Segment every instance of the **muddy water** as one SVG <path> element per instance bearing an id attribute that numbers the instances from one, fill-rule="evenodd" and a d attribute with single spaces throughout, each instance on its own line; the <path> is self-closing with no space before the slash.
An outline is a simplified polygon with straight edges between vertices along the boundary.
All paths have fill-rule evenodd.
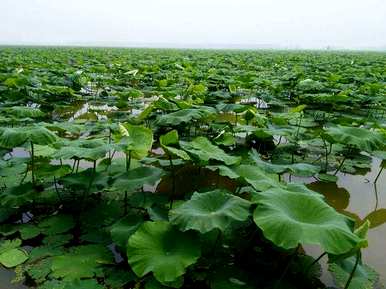
<path id="1" fill-rule="evenodd" d="M 386 259 L 385 255 L 386 251 L 386 171 L 384 170 L 380 176 L 376 185 L 372 184 L 375 178 L 380 169 L 381 160 L 377 159 L 373 159 L 371 171 L 364 175 L 354 175 L 339 173 L 339 179 L 337 183 L 309 182 L 308 187 L 325 195 L 328 203 L 333 206 L 339 211 L 352 217 L 359 223 L 368 218 L 372 224 L 368 235 L 369 247 L 363 250 L 363 254 L 364 262 L 371 266 L 381 275 L 380 280 L 382 284 L 386 284 Z M 315 246 L 310 246 L 305 249 L 311 255 L 317 256 L 321 253 L 320 249 Z M 332 278 L 328 272 L 324 272 L 323 281 L 331 286 Z"/>
<path id="2" fill-rule="evenodd" d="M 380 278 L 381 284 L 386 284 L 386 260 L 385 256 L 386 248 L 386 170 L 382 171 L 376 186 L 373 182 L 380 169 L 381 160 L 373 158 L 371 170 L 367 173 L 363 175 L 355 175 L 338 173 L 339 181 L 335 183 L 318 182 L 314 179 L 296 178 L 292 177 L 292 181 L 306 183 L 313 190 L 320 192 L 326 197 L 326 201 L 340 212 L 349 216 L 356 220 L 358 224 L 369 218 L 372 225 L 368 235 L 369 247 L 363 250 L 363 254 L 364 262 L 374 268 L 381 276 Z M 207 175 L 205 183 L 200 183 L 198 187 L 216 185 L 230 189 L 231 183 L 227 183 L 226 179 L 222 178 L 218 179 L 213 172 L 204 170 L 196 175 Z M 0 268 L 0 289 L 23 289 L 28 288 L 22 285 L 9 283 L 14 278 L 14 273 Z M 333 285 L 332 275 L 327 271 L 326 258 L 323 258 L 321 262 L 324 269 L 322 280 L 328 286 Z M 306 246 L 306 252 L 315 257 L 319 256 L 322 252 L 318 246 Z M 191 188 L 198 184 L 197 182 L 188 185 L 182 180 L 177 180 L 176 185 L 184 184 L 177 191 L 183 191 L 183 188 Z M 160 191 L 171 191 L 167 187 L 171 183 L 166 180 L 159 185 Z M 21 150 L 16 153 L 17 156 L 28 156 L 27 152 Z M 185 168 L 187 174 L 191 180 L 191 168 Z"/>

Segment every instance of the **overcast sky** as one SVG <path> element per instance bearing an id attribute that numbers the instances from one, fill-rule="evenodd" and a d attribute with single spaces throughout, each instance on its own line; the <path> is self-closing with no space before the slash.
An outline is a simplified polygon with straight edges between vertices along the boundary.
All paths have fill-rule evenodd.
<path id="1" fill-rule="evenodd" d="M 328 46 L 343 48 L 386 48 L 386 0 L 135 0 L 0 0 L 0 44 L 70 44 L 111 45 L 184 46 L 201 47 L 221 46 L 261 46 L 301 48 L 324 48 Z"/>

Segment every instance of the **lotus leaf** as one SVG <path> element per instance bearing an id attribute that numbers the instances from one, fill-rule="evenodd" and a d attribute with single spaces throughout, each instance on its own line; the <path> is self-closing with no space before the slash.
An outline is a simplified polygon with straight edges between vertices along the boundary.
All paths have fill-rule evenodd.
<path id="1" fill-rule="evenodd" d="M 127 249 L 127 255 L 130 266 L 137 276 L 142 277 L 152 271 L 155 278 L 162 283 L 167 282 L 171 282 L 176 280 L 185 273 L 186 268 L 196 262 L 200 255 L 200 247 L 198 242 L 194 233 L 190 232 L 180 232 L 169 223 L 165 221 L 158 221 L 154 222 L 145 222 L 129 239 Z"/>
<path id="2" fill-rule="evenodd" d="M 227 165 L 235 164 L 240 162 L 241 158 L 228 155 L 223 150 L 216 146 L 211 143 L 207 138 L 203 137 L 196 137 L 193 141 L 189 142 L 181 141 L 180 142 L 181 147 L 186 151 L 196 157 L 200 160 L 207 163 L 210 159 L 223 162 Z"/>
<path id="3" fill-rule="evenodd" d="M 249 215 L 249 208 L 251 204 L 247 201 L 222 190 L 216 190 L 204 193 L 194 193 L 190 200 L 177 207 L 169 212 L 170 222 L 177 225 L 183 232 L 192 229 L 204 233 L 208 232 L 214 229 L 218 229 L 224 231 L 233 221 L 245 221 Z"/>
<path id="4" fill-rule="evenodd" d="M 346 253 L 365 241 L 352 232 L 354 222 L 345 216 L 338 213 L 331 207 L 324 202 L 322 198 L 312 195 L 290 191 L 271 189 L 259 194 L 255 200 L 258 205 L 254 212 L 253 218 L 258 227 L 262 229 L 264 236 L 278 246 L 287 249 L 295 248 L 300 244 L 319 244 L 326 252 L 337 255 Z"/>

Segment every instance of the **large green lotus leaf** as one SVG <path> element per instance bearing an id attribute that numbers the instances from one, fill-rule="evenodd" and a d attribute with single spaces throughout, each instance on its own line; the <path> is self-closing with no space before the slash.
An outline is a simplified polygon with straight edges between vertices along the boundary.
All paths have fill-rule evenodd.
<path id="1" fill-rule="evenodd" d="M 59 159 L 73 159 L 71 158 L 80 159 L 84 159 L 92 161 L 100 159 L 105 157 L 107 152 L 111 149 L 111 146 L 107 144 L 101 139 L 77 139 L 79 140 L 70 141 L 66 140 L 61 142 L 59 148 L 53 155 L 54 158 Z"/>
<path id="2" fill-rule="evenodd" d="M 113 267 L 104 269 L 104 278 L 105 276 L 104 283 L 108 286 L 110 286 L 107 288 L 116 289 L 121 289 L 125 287 L 125 285 L 131 281 L 135 281 L 137 278 L 134 273 L 130 270 L 128 270 L 125 268 L 120 268 L 115 266 Z"/>
<path id="3" fill-rule="evenodd" d="M 4 128 L 0 128 L 0 147 L 9 148 L 13 148 L 21 145 L 26 142 L 30 142 L 41 145 L 46 145 L 54 143 L 57 139 L 56 135 L 44 127 L 42 126 L 32 126 L 30 127 L 26 127 Z"/>
<path id="4" fill-rule="evenodd" d="M 10 115 L 14 117 L 23 118 L 27 118 L 27 117 L 31 118 L 35 118 L 44 116 L 44 114 L 40 109 L 31 107 L 23 106 L 11 106 L 13 107 L 8 107 L 1 110 L 3 111 Z"/>
<path id="5" fill-rule="evenodd" d="M 1 254 L 9 250 L 14 249 L 19 247 L 22 243 L 20 239 L 16 239 L 12 240 L 7 240 L 0 243 L 0 254 Z"/>
<path id="6" fill-rule="evenodd" d="M 306 79 L 299 81 L 296 86 L 296 90 L 297 89 L 303 92 L 317 92 L 321 90 L 323 90 L 324 86 L 321 82 L 311 79 Z"/>
<path id="7" fill-rule="evenodd" d="M 348 289 L 373 289 L 377 281 L 379 276 L 377 272 L 370 267 L 360 262 L 357 267 L 350 284 Z M 343 288 L 347 282 L 355 264 L 356 259 L 355 255 L 351 257 L 334 263 L 330 263 L 328 269 L 332 274 L 337 285 L 341 288 Z"/>
<path id="8" fill-rule="evenodd" d="M 249 165 L 241 165 L 234 168 L 234 172 L 238 174 L 242 178 L 249 184 L 259 191 L 263 191 L 275 187 L 280 187 L 281 185 L 276 175 L 272 175 L 267 173 L 261 169 L 257 166 Z"/>
<path id="9" fill-rule="evenodd" d="M 221 176 L 225 176 L 230 178 L 232 179 L 236 179 L 240 177 L 239 175 L 230 168 L 224 165 L 215 165 L 211 166 L 205 166 L 210 170 L 214 171 L 218 170 L 220 172 L 218 172 Z"/>
<path id="10" fill-rule="evenodd" d="M 127 244 L 127 242 L 129 238 L 139 227 L 143 222 L 143 217 L 140 215 L 128 215 L 121 219 L 111 226 L 111 230 L 110 231 L 112 240 L 121 248 L 125 248 Z"/>
<path id="11" fill-rule="evenodd" d="M 351 127 L 343 126 L 339 126 L 326 128 L 325 132 L 322 136 L 327 139 L 330 143 L 337 143 L 345 145 L 350 145 L 362 151 L 371 152 L 378 149 L 382 148 L 385 144 L 385 139 L 383 135 L 375 131 L 365 128 Z"/>
<path id="12" fill-rule="evenodd" d="M 31 128 L 24 128 L 22 129 L 27 130 L 28 138 L 27 140 L 33 142 L 31 143 L 42 145 L 46 145 L 51 144 L 57 141 L 57 139 L 56 135 L 49 130 L 44 127 L 40 126 L 35 126 Z"/>
<path id="13" fill-rule="evenodd" d="M 37 197 L 37 193 L 36 191 L 31 183 L 24 183 L 24 184 L 17 186 L 10 187 L 6 188 L 3 192 L 0 192 L 0 204 L 5 207 L 19 207 L 27 203 L 31 203 L 33 199 Z"/>
<path id="14" fill-rule="evenodd" d="M 221 149 L 210 142 L 207 138 L 201 136 L 196 138 L 190 142 L 180 141 L 180 144 L 183 149 L 194 156 L 205 162 L 209 162 L 210 159 L 215 160 L 223 162 L 227 165 L 232 165 L 240 162 L 241 158 L 239 157 L 231 156 L 227 154 Z"/>
<path id="15" fill-rule="evenodd" d="M 48 280 L 38 287 L 38 289 L 101 289 L 105 288 L 105 287 L 101 285 L 94 279 L 87 279 L 83 280 L 75 280 L 71 281 L 63 280 Z"/>
<path id="16" fill-rule="evenodd" d="M 95 274 L 99 274 L 101 272 L 103 264 L 113 264 L 113 257 L 111 252 L 105 247 L 101 245 L 85 245 L 83 246 L 74 247 L 66 254 L 52 257 L 52 266 L 51 264 L 52 276 L 55 278 L 62 278 L 65 280 L 74 280 L 82 278 L 92 278 Z"/>
<path id="17" fill-rule="evenodd" d="M 7 148 L 13 148 L 21 145 L 26 142 L 28 138 L 28 134 L 26 130 L 22 130 L 18 128 L 0 128 L 0 147 Z"/>
<path id="18" fill-rule="evenodd" d="M 203 108 L 195 109 L 181 109 L 181 110 L 164 115 L 159 116 L 157 120 L 156 124 L 160 126 L 177 126 L 184 123 L 188 123 L 194 120 L 200 120 L 208 117 L 215 114 L 216 112 L 217 111 L 213 108 L 207 107 L 201 107 Z"/>
<path id="19" fill-rule="evenodd" d="M 0 254 L 0 263 L 6 267 L 9 268 L 14 267 L 23 263 L 28 259 L 28 255 L 27 254 L 24 250 L 16 248 L 17 249 L 12 249 L 7 251 Z"/>
<path id="20" fill-rule="evenodd" d="M 177 225 L 183 232 L 192 229 L 204 233 L 208 232 L 214 229 L 218 229 L 224 231 L 233 221 L 245 221 L 248 217 L 250 215 L 249 210 L 251 203 L 243 199 L 222 190 L 215 190 L 205 193 L 194 193 L 190 200 L 169 212 L 169 216 L 170 222 Z"/>
<path id="21" fill-rule="evenodd" d="M 318 244 L 328 253 L 337 255 L 345 253 L 360 245 L 364 241 L 352 232 L 353 221 L 345 216 L 338 213 L 331 207 L 324 202 L 322 198 L 311 194 L 301 193 L 290 191 L 272 189 L 261 193 L 254 199 L 258 205 L 254 212 L 253 218 L 258 227 L 262 229 L 264 236 L 278 246 L 287 249 L 295 248 L 300 244 Z"/>
<path id="22" fill-rule="evenodd" d="M 177 145 L 179 141 L 178 133 L 175 129 L 161 136 L 160 137 L 160 144 L 161 146 L 169 155 L 173 155 L 178 157 L 184 160 L 189 160 L 190 158 L 188 154 L 184 151 L 171 146 L 172 145 Z"/>
<path id="23" fill-rule="evenodd" d="M 139 126 L 128 124 L 123 124 L 125 125 L 120 125 L 119 129 L 119 133 L 116 137 L 116 141 L 119 141 L 119 146 L 123 148 L 123 150 L 127 152 L 131 151 L 131 156 L 138 159 L 141 159 L 147 155 L 152 146 L 153 140 L 153 135 L 152 130 L 143 126 Z"/>
<path id="24" fill-rule="evenodd" d="M 75 222 L 72 216 L 70 215 L 57 215 L 46 218 L 38 224 L 38 226 L 43 234 L 48 235 L 53 235 L 62 233 L 66 232 L 71 229 L 75 226 Z"/>
<path id="25" fill-rule="evenodd" d="M 160 142 L 161 146 L 165 146 L 178 144 L 179 139 L 177 130 L 172 130 L 167 133 L 163 135 L 160 136 Z"/>
<path id="26" fill-rule="evenodd" d="M 18 247 L 21 245 L 21 240 L 17 239 L 13 240 L 7 240 L 1 243 L 0 246 L 0 264 L 1 264 L 8 268 L 14 267 L 23 263 L 28 259 L 28 253 Z"/>
<path id="27" fill-rule="evenodd" d="M 163 170 L 155 167 L 140 167 L 128 171 L 120 175 L 116 179 L 113 184 L 113 188 L 124 191 L 128 191 L 132 192 L 140 188 L 144 185 L 154 185 L 161 177 L 163 173 Z"/>
<path id="28" fill-rule="evenodd" d="M 253 150 L 250 154 L 251 157 L 256 164 L 258 166 L 268 173 L 272 173 L 281 174 L 286 172 L 299 176 L 312 176 L 320 171 L 320 167 L 305 163 L 285 164 L 271 164 L 273 163 L 263 161 L 255 150 Z"/>
<path id="29" fill-rule="evenodd" d="M 200 255 L 200 246 L 197 240 L 197 236 L 192 232 L 180 232 L 169 223 L 165 221 L 158 221 L 154 222 L 145 222 L 129 239 L 127 249 L 128 262 L 137 276 L 142 277 L 152 271 L 155 278 L 162 283 L 167 282 L 171 282 L 176 280 L 185 273 L 186 268 L 196 262 Z"/>

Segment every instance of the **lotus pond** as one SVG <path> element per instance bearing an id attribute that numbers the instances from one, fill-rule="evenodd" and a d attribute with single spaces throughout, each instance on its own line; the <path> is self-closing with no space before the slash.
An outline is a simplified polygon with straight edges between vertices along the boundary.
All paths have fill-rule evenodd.
<path id="1" fill-rule="evenodd" d="M 0 288 L 77 289 L 164 289 L 168 288 L 237 289 L 296 289 L 325 288 L 362 289 L 383 288 L 386 276 L 386 53 L 355 52 L 168 50 L 142 49 L 2 47 L 0 53 Z"/>

